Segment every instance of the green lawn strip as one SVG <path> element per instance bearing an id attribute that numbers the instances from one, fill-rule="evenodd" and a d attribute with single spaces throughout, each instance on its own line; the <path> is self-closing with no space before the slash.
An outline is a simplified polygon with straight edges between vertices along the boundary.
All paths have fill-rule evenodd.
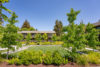
<path id="1" fill-rule="evenodd" d="M 52 46 L 48 45 L 50 46 L 46 45 L 42 46 L 44 45 L 39 45 L 41 46 L 37 46 L 29 47 L 29 48 L 25 50 L 29 51 L 34 51 L 32 50 L 36 51 L 40 51 L 39 50 L 43 51 L 44 54 L 46 51 L 51 51 L 52 52 L 56 51 L 56 50 L 60 52 L 62 56 L 66 56 L 65 55 L 67 51 L 64 49 L 65 48 L 59 45 L 54 45 Z M 20 51 L 13 54 L 19 54 L 21 52 L 26 51 L 24 50 Z"/>

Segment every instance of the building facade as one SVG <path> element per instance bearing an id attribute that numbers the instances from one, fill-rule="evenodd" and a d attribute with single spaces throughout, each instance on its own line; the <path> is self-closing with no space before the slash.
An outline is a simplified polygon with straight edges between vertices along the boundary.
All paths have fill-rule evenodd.
<path id="1" fill-rule="evenodd" d="M 55 31 L 21 31 L 17 32 L 20 33 L 24 36 L 24 40 L 29 32 L 30 33 L 32 37 L 32 39 L 33 41 L 36 34 L 41 34 L 42 36 L 45 32 L 48 36 L 48 39 L 51 40 L 53 34 L 55 34 Z"/>
<path id="2" fill-rule="evenodd" d="M 100 20 L 92 25 L 96 26 L 94 27 L 99 30 L 99 41 L 100 39 Z"/>

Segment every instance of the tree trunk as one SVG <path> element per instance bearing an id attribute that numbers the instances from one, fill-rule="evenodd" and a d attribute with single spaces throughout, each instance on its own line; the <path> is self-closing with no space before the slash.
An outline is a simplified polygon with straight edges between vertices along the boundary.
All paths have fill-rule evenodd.
<path id="1" fill-rule="evenodd" d="M 2 2 L 0 0 L 0 26 L 1 26 L 3 22 L 2 19 L 2 14 L 1 16 L 2 12 L 2 7 L 1 9 L 2 5 Z"/>
<path id="2" fill-rule="evenodd" d="M 9 52 L 9 48 L 7 51 L 7 54 L 6 59 L 8 59 Z"/>

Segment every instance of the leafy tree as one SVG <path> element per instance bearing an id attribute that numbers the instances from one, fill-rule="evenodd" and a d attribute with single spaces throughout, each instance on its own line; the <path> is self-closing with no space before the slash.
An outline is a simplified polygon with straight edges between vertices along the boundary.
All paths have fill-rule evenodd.
<path id="1" fill-rule="evenodd" d="M 57 37 L 56 34 L 53 34 L 52 39 L 52 41 L 57 41 Z"/>
<path id="2" fill-rule="evenodd" d="M 1 47 L 5 48 L 9 48 L 7 50 L 7 60 L 8 58 L 9 51 L 10 49 L 14 49 L 14 47 L 12 46 L 18 45 L 16 46 L 21 46 L 20 42 L 17 40 L 20 40 L 20 34 L 18 34 L 18 27 L 15 26 L 15 23 L 19 21 L 15 19 L 19 16 L 16 16 L 15 12 L 14 14 L 13 12 L 11 18 L 8 19 L 9 24 L 6 25 L 4 29 L 3 37 L 1 43 Z"/>
<path id="3" fill-rule="evenodd" d="M 43 35 L 43 40 L 48 41 L 48 36 L 45 32 Z"/>
<path id="4" fill-rule="evenodd" d="M 31 39 L 32 38 L 30 33 L 28 33 L 26 37 L 26 44 L 30 44 L 29 43 Z"/>
<path id="5" fill-rule="evenodd" d="M 4 19 L 6 22 L 8 18 L 4 13 L 3 15 L 2 10 L 4 10 L 8 12 L 9 13 L 13 12 L 12 11 L 3 6 L 3 3 L 9 2 L 9 0 L 0 0 L 0 25 L 2 25 Z"/>
<path id="6" fill-rule="evenodd" d="M 99 33 L 97 29 L 95 29 L 93 24 L 88 23 L 86 27 L 86 33 L 87 45 L 93 48 L 97 48 L 95 47 L 100 44 L 98 37 Z"/>
<path id="7" fill-rule="evenodd" d="M 54 31 L 55 31 L 57 36 L 60 36 L 62 33 L 63 26 L 61 21 L 56 20 L 55 26 L 54 27 Z"/>
<path id="8" fill-rule="evenodd" d="M 42 39 L 42 38 L 41 34 L 37 34 L 39 33 L 35 34 L 35 40 L 37 41 L 38 45 L 39 45 Z"/>
<path id="9" fill-rule="evenodd" d="M 71 13 L 67 13 L 69 24 L 69 25 L 65 27 L 67 29 L 65 31 L 68 33 L 64 33 L 62 37 L 63 41 L 65 42 L 64 45 L 64 46 L 68 47 L 72 47 L 72 52 L 74 52 L 78 49 L 80 49 L 84 48 L 86 43 L 85 34 L 85 25 L 82 23 L 81 23 L 78 25 L 74 24 L 74 20 L 75 22 L 77 15 L 81 12 L 79 11 L 75 11 L 74 12 L 73 7 L 70 12 Z"/>
<path id="10" fill-rule="evenodd" d="M 26 20 L 25 21 L 22 26 L 21 30 L 24 31 L 32 31 L 33 30 L 34 32 L 35 29 L 29 25 L 31 24 Z"/>

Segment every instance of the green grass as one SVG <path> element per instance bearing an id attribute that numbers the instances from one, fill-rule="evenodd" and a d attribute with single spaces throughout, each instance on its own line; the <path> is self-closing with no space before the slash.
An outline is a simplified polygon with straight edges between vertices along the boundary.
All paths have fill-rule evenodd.
<path id="1" fill-rule="evenodd" d="M 44 54 L 46 51 L 51 51 L 52 53 L 57 50 L 58 51 L 59 51 L 62 56 L 64 56 L 69 52 L 63 48 L 65 47 L 63 47 L 59 45 L 54 45 L 50 46 L 44 45 L 45 46 L 41 45 L 40 46 L 36 46 L 30 47 L 27 49 L 26 50 L 29 51 L 41 51 L 39 50 L 43 51 Z M 24 51 L 25 50 L 22 51 L 15 53 L 16 54 L 17 54 Z"/>

